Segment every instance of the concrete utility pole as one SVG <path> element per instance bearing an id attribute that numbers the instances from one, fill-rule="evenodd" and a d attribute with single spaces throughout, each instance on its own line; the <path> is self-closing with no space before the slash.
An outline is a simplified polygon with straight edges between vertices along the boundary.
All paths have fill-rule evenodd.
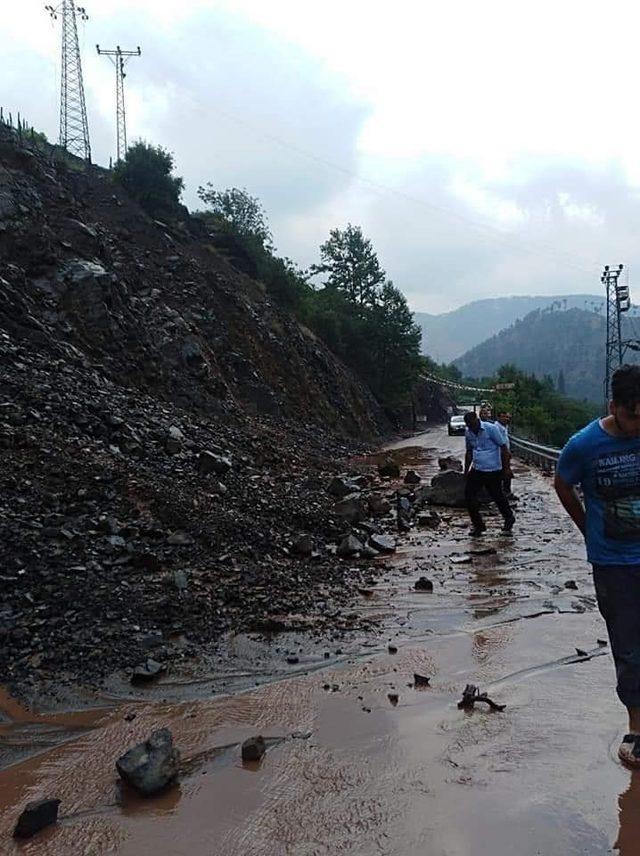
<path id="1" fill-rule="evenodd" d="M 115 66 L 116 76 L 116 118 L 117 146 L 116 163 L 125 157 L 127 150 L 126 119 L 124 92 L 125 65 L 130 57 L 142 55 L 140 46 L 134 51 L 123 50 L 118 46 L 113 50 L 105 50 L 96 45 L 97 53 L 108 56 Z"/>
<path id="2" fill-rule="evenodd" d="M 73 0 L 63 0 L 58 6 L 44 6 L 55 21 L 60 15 L 62 22 L 60 117 L 59 144 L 71 153 L 91 162 L 91 152 L 77 28 L 77 16 L 83 21 L 89 20 L 84 7 L 76 7 Z"/>

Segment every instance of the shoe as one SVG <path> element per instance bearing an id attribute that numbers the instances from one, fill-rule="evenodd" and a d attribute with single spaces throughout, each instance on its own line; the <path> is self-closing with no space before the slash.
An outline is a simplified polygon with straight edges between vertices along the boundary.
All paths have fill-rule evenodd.
<path id="1" fill-rule="evenodd" d="M 473 527 L 469 532 L 469 537 L 479 537 L 483 535 L 486 530 L 486 526 L 479 527 Z"/>
<path id="2" fill-rule="evenodd" d="M 618 751 L 618 758 L 627 766 L 633 768 L 640 768 L 640 735 L 636 734 L 626 734 L 623 739 Z"/>
<path id="3" fill-rule="evenodd" d="M 512 517 L 506 519 L 503 524 L 502 531 L 510 533 L 512 530 L 515 523 L 515 519 L 516 519 L 514 515 L 510 516 Z"/>

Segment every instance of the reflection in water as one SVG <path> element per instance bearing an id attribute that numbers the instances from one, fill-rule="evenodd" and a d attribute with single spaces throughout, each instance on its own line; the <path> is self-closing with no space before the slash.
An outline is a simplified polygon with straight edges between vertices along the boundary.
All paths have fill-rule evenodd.
<path id="1" fill-rule="evenodd" d="M 618 850 L 621 856 L 640 856 L 640 772 L 633 772 L 631 777 L 628 789 L 620 795 L 618 803 L 619 807 L 619 831 L 617 840 L 614 846 L 614 850 Z"/>

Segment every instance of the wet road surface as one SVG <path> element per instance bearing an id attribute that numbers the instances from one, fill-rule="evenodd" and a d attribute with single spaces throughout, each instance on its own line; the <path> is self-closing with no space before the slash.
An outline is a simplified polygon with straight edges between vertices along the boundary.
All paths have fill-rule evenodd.
<path id="1" fill-rule="evenodd" d="M 335 854 L 414 856 L 591 856 L 612 852 L 640 856 L 640 776 L 625 771 L 614 758 L 624 724 L 623 710 L 614 696 L 613 663 L 597 639 L 606 639 L 579 536 L 561 510 L 546 476 L 516 464 L 517 522 L 514 538 L 499 533 L 499 518 L 489 516 L 489 531 L 480 541 L 469 540 L 464 512 L 444 510 L 440 529 L 413 529 L 389 572 L 361 596 L 359 607 L 381 623 L 371 636 L 333 644 L 328 661 L 316 647 L 302 655 L 298 674 L 260 673 L 269 660 L 252 638 L 236 640 L 223 685 L 231 695 L 221 695 L 221 676 L 202 674 L 195 685 L 163 684 L 132 700 L 118 699 L 117 688 L 103 699 L 104 708 L 37 717 L 0 695 L 0 748 L 15 762 L 0 772 L 0 853 L 81 854 L 261 856 Z M 113 766 L 117 755 L 164 724 L 171 728 L 186 768 L 179 785 L 156 799 L 141 801 L 120 789 Z M 60 825 L 19 847 L 8 837 L 22 804 L 43 795 L 62 799 Z M 463 440 L 435 430 L 400 444 L 425 478 L 437 471 L 437 457 L 449 451 L 461 457 Z M 501 713 L 459 710 L 457 704 L 466 683 L 475 683 L 507 708 Z M 260 766 L 242 766 L 237 743 L 258 732 L 268 739 L 269 749 Z M 413 591 L 413 583 L 422 575 L 434 581 L 434 593 Z M 430 676 L 430 687 L 413 687 L 414 672 Z M 305 648 L 303 635 L 287 642 Z"/>

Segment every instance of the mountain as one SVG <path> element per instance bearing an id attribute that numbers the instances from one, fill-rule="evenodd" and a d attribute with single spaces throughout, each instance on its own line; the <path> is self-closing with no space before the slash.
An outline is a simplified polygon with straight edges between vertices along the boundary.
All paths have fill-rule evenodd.
<path id="1" fill-rule="evenodd" d="M 466 377 L 488 377 L 502 365 L 509 363 L 540 378 L 548 374 L 557 386 L 561 371 L 563 376 L 560 382 L 569 396 L 596 402 L 602 399 L 605 358 L 606 324 L 604 314 L 573 308 L 566 311 L 535 310 L 505 329 L 468 351 L 453 362 Z M 623 338 L 634 338 L 636 318 L 623 317 Z M 627 352 L 626 359 L 631 362 L 638 362 L 635 352 Z"/>
<path id="2" fill-rule="evenodd" d="M 467 351 L 534 310 L 554 305 L 563 309 L 596 309 L 604 303 L 602 295 L 584 294 L 553 296 L 515 296 L 477 300 L 449 312 L 437 315 L 418 312 L 414 313 L 415 321 L 421 326 L 423 333 L 423 352 L 439 362 L 450 362 L 459 357 Z"/>

